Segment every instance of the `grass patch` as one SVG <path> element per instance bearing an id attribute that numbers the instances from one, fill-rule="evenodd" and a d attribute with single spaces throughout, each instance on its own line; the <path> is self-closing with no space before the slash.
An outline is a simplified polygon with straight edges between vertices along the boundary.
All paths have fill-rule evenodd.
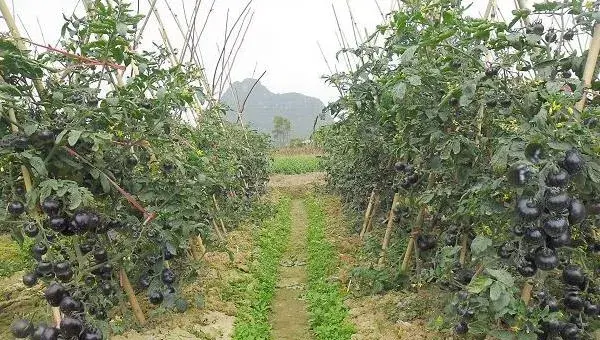
<path id="1" fill-rule="evenodd" d="M 323 171 L 323 166 L 320 159 L 317 155 L 275 155 L 269 171 L 274 174 L 284 174 L 288 175 L 295 174 L 301 174 L 320 171 Z"/>
<path id="2" fill-rule="evenodd" d="M 354 327 L 348 320 L 348 311 L 343 302 L 343 295 L 339 285 L 328 281 L 329 277 L 335 273 L 337 265 L 337 257 L 333 247 L 325 238 L 326 222 L 326 215 L 322 208 L 324 203 L 312 197 L 305 199 L 305 205 L 307 209 L 309 222 L 308 235 L 308 250 L 309 256 L 307 268 L 308 272 L 308 304 L 311 327 L 317 339 L 330 340 L 348 340 L 355 332 Z"/>
<path id="3" fill-rule="evenodd" d="M 291 198 L 285 197 L 279 200 L 275 215 L 264 223 L 257 236 L 257 249 L 251 270 L 252 279 L 246 287 L 246 295 L 238 307 L 233 339 L 245 340 L 262 339 L 271 339 L 271 326 L 269 322 L 269 317 L 271 310 L 271 303 L 273 299 L 277 280 L 279 262 L 286 248 L 288 242 L 291 226 Z"/>
<path id="4" fill-rule="evenodd" d="M 20 246 L 8 235 L 0 235 L 0 277 L 8 277 L 14 273 L 30 267 L 33 262 L 31 255 L 29 255 L 29 250 L 34 242 L 30 239 L 26 239 L 22 246 Z"/>

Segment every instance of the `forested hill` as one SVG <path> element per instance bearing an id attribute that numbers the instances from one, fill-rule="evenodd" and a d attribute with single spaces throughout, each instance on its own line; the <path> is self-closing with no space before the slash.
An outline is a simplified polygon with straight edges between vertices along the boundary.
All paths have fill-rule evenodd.
<path id="1" fill-rule="evenodd" d="M 316 117 L 321 114 L 324 105 L 320 99 L 308 96 L 298 93 L 284 93 L 280 94 L 272 92 L 260 83 L 257 83 L 245 105 L 244 118 L 244 122 L 252 128 L 265 133 L 271 134 L 273 127 L 273 117 L 278 116 L 286 118 L 291 122 L 291 138 L 308 138 L 312 132 L 314 122 Z M 222 101 L 231 108 L 227 115 L 227 119 L 234 122 L 237 118 L 236 111 L 248 92 L 256 81 L 255 79 L 246 79 L 240 82 L 234 82 L 230 88 L 223 94 Z M 327 116 L 325 120 L 318 119 L 317 126 L 321 126 L 332 122 L 331 116 Z"/>

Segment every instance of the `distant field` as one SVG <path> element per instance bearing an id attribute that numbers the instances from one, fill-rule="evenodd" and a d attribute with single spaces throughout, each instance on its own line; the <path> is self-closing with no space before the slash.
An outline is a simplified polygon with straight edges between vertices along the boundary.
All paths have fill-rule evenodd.
<path id="1" fill-rule="evenodd" d="M 270 172 L 274 174 L 302 174 L 312 172 L 323 171 L 322 165 L 320 161 L 320 156 L 308 154 L 301 155 L 273 155 L 274 160 L 271 166 Z"/>

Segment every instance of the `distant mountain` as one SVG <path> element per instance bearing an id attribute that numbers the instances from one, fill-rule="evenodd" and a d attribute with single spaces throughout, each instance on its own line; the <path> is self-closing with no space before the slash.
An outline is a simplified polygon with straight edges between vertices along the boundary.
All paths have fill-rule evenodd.
<path id="1" fill-rule="evenodd" d="M 317 116 L 322 115 L 323 104 L 320 99 L 297 93 L 286 93 L 280 94 L 274 93 L 258 82 L 252 91 L 246 103 L 243 118 L 246 125 L 261 132 L 271 134 L 273 129 L 273 119 L 276 115 L 286 118 L 291 122 L 291 138 L 299 138 L 304 139 L 309 137 L 313 130 L 313 125 Z M 226 119 L 235 122 L 237 118 L 237 110 L 256 81 L 255 79 L 246 79 L 240 82 L 234 82 L 230 88 L 224 93 L 221 100 L 232 109 L 227 112 Z M 317 127 L 333 122 L 331 117 L 327 114 L 324 120 L 320 118 L 317 122 Z"/>

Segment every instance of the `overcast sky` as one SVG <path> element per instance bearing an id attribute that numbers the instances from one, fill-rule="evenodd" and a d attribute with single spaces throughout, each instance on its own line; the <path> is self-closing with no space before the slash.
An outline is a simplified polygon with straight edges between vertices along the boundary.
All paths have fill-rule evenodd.
<path id="1" fill-rule="evenodd" d="M 336 91 L 325 84 L 321 76 L 329 73 L 318 46 L 318 41 L 330 62 L 335 64 L 335 54 L 339 47 L 336 22 L 333 14 L 332 5 L 336 8 L 346 36 L 349 40 L 354 40 L 347 8 L 348 1 L 361 30 L 372 32 L 382 19 L 374 0 L 254 0 L 251 6 L 254 17 L 243 46 L 239 53 L 232 75 L 233 81 L 259 75 L 266 70 L 262 83 L 275 93 L 298 92 L 317 97 L 326 102 L 336 99 Z M 78 0 L 6 0 L 19 17 L 19 27 L 24 35 L 23 25 L 35 42 L 43 43 L 42 32 L 46 43 L 54 44 L 58 38 L 63 21 L 62 12 L 70 16 L 77 5 L 78 14 L 83 12 Z M 218 56 L 217 45 L 223 41 L 227 11 L 230 10 L 230 18 L 237 16 L 248 0 L 217 0 L 200 43 L 206 67 L 212 70 Z M 181 35 L 164 1 L 168 1 L 179 16 L 180 20 L 184 21 L 183 6 L 189 17 L 195 0 L 158 0 L 158 7 L 170 35 L 177 46 L 182 42 Z M 163 43 L 153 16 L 144 34 L 144 46 L 149 46 L 152 42 Z M 488 0 L 471 0 L 474 4 L 468 12 L 476 17 L 483 12 Z M 209 12 L 211 0 L 203 0 L 198 21 L 203 22 Z M 377 0 L 383 12 L 388 14 L 396 0 Z M 508 13 L 514 8 L 513 1 L 500 0 L 503 12 Z M 140 0 L 141 12 L 145 13 L 149 7 L 149 0 Z M 129 0 L 137 5 L 138 0 Z M 5 26 L 0 26 L 2 30 L 6 30 Z"/>

